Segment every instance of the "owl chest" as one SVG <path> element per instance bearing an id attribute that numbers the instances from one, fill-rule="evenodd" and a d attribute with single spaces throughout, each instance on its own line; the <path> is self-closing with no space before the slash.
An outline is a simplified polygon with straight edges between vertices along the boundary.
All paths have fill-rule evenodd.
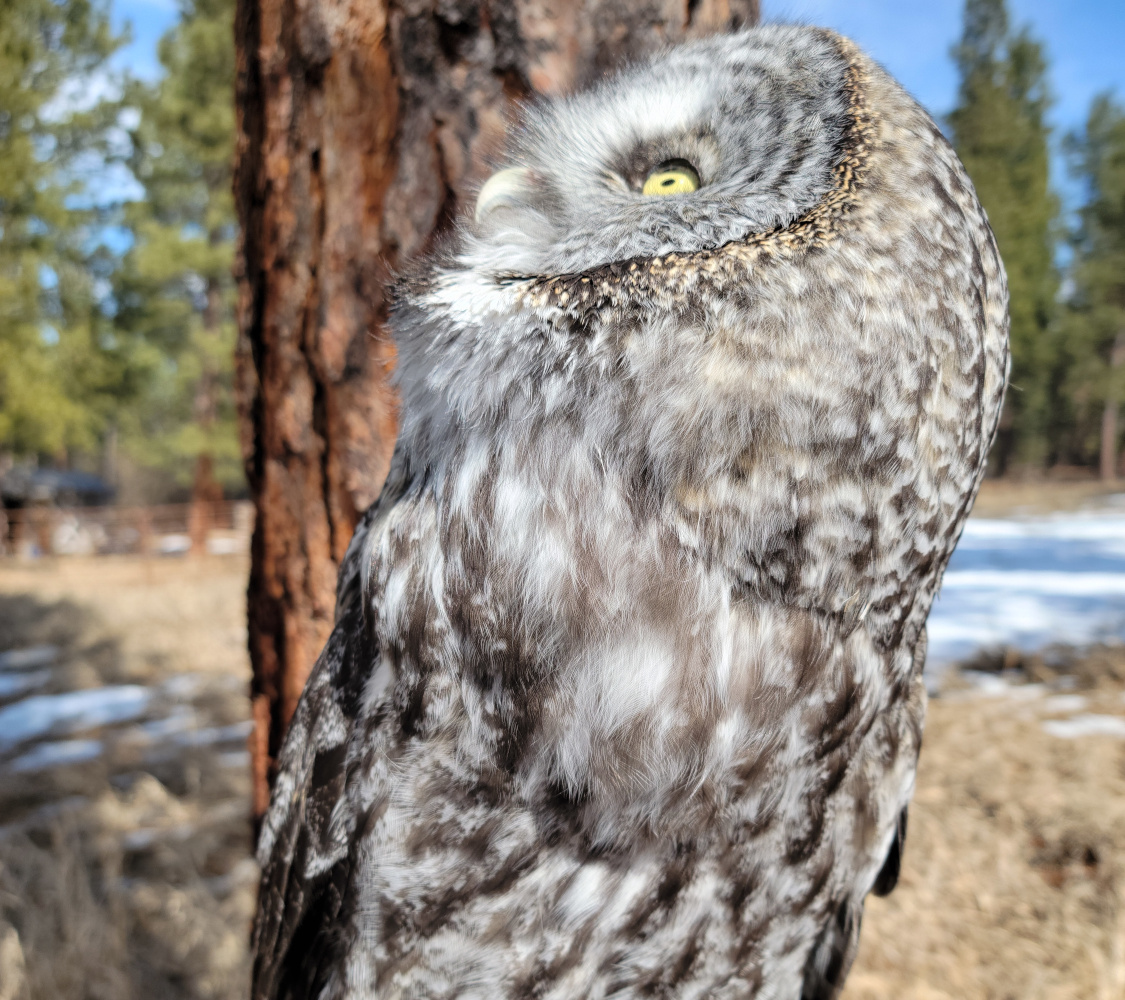
<path id="1" fill-rule="evenodd" d="M 780 602 L 738 595 L 724 570 L 684 551 L 659 530 L 637 530 L 612 502 L 603 502 L 601 518 L 576 520 L 555 508 L 533 517 L 491 519 L 488 527 L 448 524 L 382 580 L 379 636 L 385 656 L 388 755 L 395 763 L 375 790 L 371 871 L 364 875 L 373 913 L 395 932 L 388 945 L 409 952 L 445 921 L 450 898 L 458 898 L 456 937 L 475 958 L 490 954 L 497 969 L 513 969 L 527 951 L 496 936 L 495 928 L 518 913 L 519 939 L 546 953 L 578 941 L 605 941 L 606 954 L 583 943 L 574 953 L 590 965 L 589 978 L 557 996 L 593 996 L 610 988 L 598 980 L 611 952 L 652 947 L 655 970 L 676 947 L 685 922 L 707 913 L 707 936 L 723 942 L 712 955 L 742 955 L 739 966 L 699 967 L 699 995 L 721 996 L 720 985 L 739 982 L 731 996 L 755 996 L 756 986 L 738 977 L 764 963 L 775 933 L 780 954 L 790 955 L 793 934 L 812 933 L 855 866 L 870 865 L 886 822 L 851 816 L 865 739 L 889 699 L 886 664 L 862 628 L 843 634 L 832 617 Z M 399 899 L 386 887 L 402 884 L 422 858 L 432 894 Z M 442 975 L 467 976 L 464 954 L 451 952 Z M 807 901 L 807 927 L 784 909 L 794 897 Z M 669 871 L 686 865 L 674 898 L 668 898 Z M 499 499 L 489 512 L 522 509 L 511 499 Z M 643 995 L 619 984 L 620 996 Z M 439 965 L 445 950 L 430 947 Z"/>
<path id="2" fill-rule="evenodd" d="M 621 825 L 643 816 L 688 825 L 723 804 L 752 798 L 778 775 L 822 758 L 885 699 L 885 665 L 863 628 L 844 634 L 835 616 L 750 594 L 732 585 L 729 569 L 685 548 L 666 519 L 638 520 L 623 485 L 564 452 L 552 470 L 577 502 L 557 501 L 546 473 L 532 487 L 524 469 L 500 470 L 489 479 L 491 493 L 477 480 L 460 491 L 472 501 L 434 511 L 441 530 L 421 532 L 405 525 L 401 544 L 413 546 L 409 559 L 385 562 L 379 628 L 388 660 L 386 695 L 402 718 L 402 732 L 455 734 L 457 753 L 473 772 L 506 773 L 522 795 L 555 795 L 592 804 Z"/>
<path id="3" fill-rule="evenodd" d="M 589 833 L 612 840 L 647 828 L 655 835 L 694 838 L 711 828 L 719 815 L 732 830 L 769 827 L 795 781 L 807 791 L 833 779 L 887 695 L 884 665 L 864 634 L 842 640 L 833 627 L 810 614 L 779 605 L 741 603 L 722 581 L 701 573 L 686 577 L 648 575 L 627 606 L 610 618 L 571 622 L 541 613 L 532 619 L 478 602 L 470 632 L 452 611 L 443 649 L 457 648 L 458 656 L 432 666 L 425 693 L 428 733 L 451 734 L 470 783 L 483 773 L 505 775 L 506 795 L 581 819 Z"/>
<path id="4" fill-rule="evenodd" d="M 729 716 L 710 732 L 702 728 L 666 735 L 650 731 L 644 754 L 613 742 L 621 735 L 612 727 L 589 743 L 571 702 L 557 721 L 573 730 L 577 742 L 552 744 L 551 735 L 528 742 L 535 747 L 506 780 L 497 780 L 504 742 L 483 731 L 469 737 L 472 694 L 463 707 L 396 761 L 396 785 L 376 812 L 362 885 L 370 897 L 359 919 L 372 921 L 366 939 L 384 941 L 388 954 L 417 953 L 455 983 L 490 975 L 465 963 L 487 960 L 490 970 L 519 970 L 528 955 L 568 954 L 583 968 L 578 984 L 569 976 L 554 982 L 550 996 L 647 995 L 643 987 L 684 944 L 685 927 L 707 938 L 709 961 L 692 969 L 695 994 L 720 997 L 769 996 L 804 964 L 792 941 L 813 938 L 841 900 L 853 894 L 855 881 L 872 878 L 885 852 L 887 832 L 908 793 L 918 742 L 896 716 L 885 714 L 878 724 L 819 702 L 818 723 L 835 744 L 819 748 L 799 734 L 814 699 L 769 713 L 783 720 L 780 728 L 757 727 L 742 746 Z M 635 978 L 606 973 L 623 952 L 634 955 Z M 425 890 L 400 894 L 422 865 Z M 545 720 L 564 706 L 542 708 Z"/>

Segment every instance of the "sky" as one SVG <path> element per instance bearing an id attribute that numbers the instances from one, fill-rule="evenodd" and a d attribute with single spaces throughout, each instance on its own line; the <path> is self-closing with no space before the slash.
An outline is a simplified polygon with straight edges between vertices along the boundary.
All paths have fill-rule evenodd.
<path id="1" fill-rule="evenodd" d="M 119 31 L 128 24 L 132 34 L 132 41 L 116 53 L 114 59 L 115 66 L 128 70 L 134 75 L 151 81 L 159 77 L 161 70 L 157 56 L 157 47 L 160 37 L 178 21 L 179 9 L 175 0 L 111 0 L 111 15 L 114 29 Z"/>
<path id="2" fill-rule="evenodd" d="M 765 19 L 823 24 L 849 36 L 889 70 L 935 117 L 950 111 L 956 96 L 956 75 L 949 51 L 959 36 L 963 0 L 762 0 Z M 1082 126 L 1092 96 L 1110 88 L 1125 102 L 1125 0 L 1007 0 L 1013 27 L 1027 25 L 1046 49 L 1054 104 L 1049 117 L 1057 138 Z M 155 79 L 161 73 L 155 49 L 161 34 L 174 24 L 179 13 L 175 0 L 111 0 L 115 27 L 130 22 L 134 40 L 116 55 L 116 65 L 146 79 Z M 1073 198 L 1060 157 L 1055 156 L 1055 184 L 1069 202 Z"/>
<path id="3" fill-rule="evenodd" d="M 960 35 L 963 0 L 762 0 L 767 19 L 796 20 L 829 26 L 851 37 L 890 71 L 932 113 L 939 116 L 953 107 L 957 83 L 950 50 Z M 1051 113 L 1051 123 L 1063 132 L 1082 126 L 1092 96 L 1111 87 L 1125 101 L 1125 1 L 1111 0 L 1007 0 L 1012 27 L 1028 26 L 1047 53 L 1051 91 L 1056 101 Z"/>
<path id="4" fill-rule="evenodd" d="M 1076 209 L 1083 193 L 1069 174 L 1059 141 L 1069 132 L 1083 128 L 1092 97 L 1109 89 L 1125 102 L 1125 0 L 1007 0 L 1012 28 L 1028 27 L 1033 37 L 1043 45 L 1047 59 L 1049 87 L 1053 100 L 1048 119 L 1053 131 L 1052 183 L 1067 210 Z M 938 120 L 952 108 L 956 99 L 957 77 L 950 50 L 960 37 L 963 0 L 762 0 L 764 15 L 769 20 L 792 20 L 829 26 L 852 38 L 896 77 Z"/>

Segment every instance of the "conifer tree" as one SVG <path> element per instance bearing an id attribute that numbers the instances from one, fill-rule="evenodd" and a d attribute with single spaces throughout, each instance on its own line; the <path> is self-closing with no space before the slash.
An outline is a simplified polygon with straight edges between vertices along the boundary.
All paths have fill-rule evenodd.
<path id="1" fill-rule="evenodd" d="M 80 164 L 92 156 L 104 163 L 110 155 L 118 107 L 110 100 L 82 108 L 82 88 L 100 73 L 119 41 L 111 33 L 106 10 L 86 0 L 0 0 L 0 452 L 15 457 L 42 454 L 56 458 L 75 449 L 94 450 L 129 376 L 130 360 L 119 348 L 98 305 L 95 284 L 109 269 L 108 255 L 94 237 L 99 213 L 84 195 Z"/>
<path id="2" fill-rule="evenodd" d="M 1085 421 L 1095 439 L 1101 478 L 1114 479 L 1119 471 L 1119 408 L 1125 397 L 1125 110 L 1106 93 L 1093 100 L 1083 132 L 1068 139 L 1076 173 L 1085 187 L 1086 202 L 1080 211 L 1071 272 L 1073 288 L 1064 322 L 1069 369 L 1067 387 L 1080 415 L 1095 418 Z"/>
<path id="3" fill-rule="evenodd" d="M 142 462 L 176 470 L 182 479 L 191 478 L 195 500 L 211 500 L 221 496 L 220 484 L 231 486 L 243 481 L 232 392 L 234 341 L 234 283 L 231 271 L 236 230 L 231 185 L 234 133 L 233 85 L 234 81 L 233 5 L 229 0 L 184 0 L 180 22 L 161 39 L 158 56 L 166 74 L 154 85 L 133 84 L 127 99 L 141 114 L 132 135 L 134 153 L 130 165 L 145 191 L 144 199 L 130 206 L 127 219 L 136 240 L 116 278 L 117 324 L 126 335 L 144 340 L 154 354 L 149 389 L 143 402 L 129 414 L 127 446 Z"/>
<path id="4" fill-rule="evenodd" d="M 1059 365 L 1057 337 L 1053 325 L 1058 278 L 1053 258 L 1058 204 L 1049 187 L 1046 64 L 1041 47 L 1025 30 L 1011 31 L 1004 0 L 966 0 L 962 39 L 953 52 L 960 75 L 958 103 L 950 118 L 954 142 L 989 216 L 1007 271 L 1011 297 L 1012 387 L 1008 394 L 997 458 L 1000 472 L 1014 460 L 1026 464 L 1042 464 L 1051 457 L 1056 418 L 1056 387 Z"/>

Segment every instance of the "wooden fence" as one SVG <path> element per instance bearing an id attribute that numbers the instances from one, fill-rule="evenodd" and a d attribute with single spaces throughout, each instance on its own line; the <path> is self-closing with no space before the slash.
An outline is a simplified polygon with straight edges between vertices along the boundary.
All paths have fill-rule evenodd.
<path id="1" fill-rule="evenodd" d="M 176 504 L 135 507 L 112 506 L 59 508 L 47 506 L 0 510 L 0 556 L 19 557 L 120 554 L 167 556 L 205 553 L 218 554 L 235 554 L 248 551 L 253 522 L 253 507 L 249 501 L 225 501 L 188 504 Z"/>

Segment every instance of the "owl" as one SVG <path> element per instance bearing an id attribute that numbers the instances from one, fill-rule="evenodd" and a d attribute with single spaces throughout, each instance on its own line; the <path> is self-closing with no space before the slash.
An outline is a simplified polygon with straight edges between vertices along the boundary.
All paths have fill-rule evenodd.
<path id="1" fill-rule="evenodd" d="M 504 159 L 446 245 L 400 278 L 392 317 L 402 408 L 400 435 L 384 492 L 362 520 L 340 570 L 336 623 L 289 729 L 258 850 L 263 872 L 253 943 L 255 1000 L 519 1000 L 823 998 L 837 997 L 856 949 L 865 895 L 891 891 L 897 878 L 923 725 L 926 617 L 977 491 L 999 416 L 1008 367 L 1006 278 L 986 218 L 960 162 L 932 120 L 888 75 L 841 36 L 808 27 L 770 26 L 673 48 L 585 91 L 526 109 Z"/>

